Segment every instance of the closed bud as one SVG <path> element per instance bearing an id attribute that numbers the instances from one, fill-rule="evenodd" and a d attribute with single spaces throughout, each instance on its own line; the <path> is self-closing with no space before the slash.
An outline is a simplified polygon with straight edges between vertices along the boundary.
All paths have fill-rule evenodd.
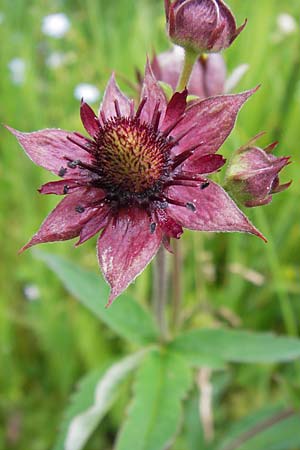
<path id="1" fill-rule="evenodd" d="M 230 46 L 245 26 L 246 20 L 241 27 L 237 28 L 234 16 L 226 4 L 220 0 L 176 0 L 172 3 L 171 0 L 165 0 L 165 6 L 167 25 L 167 30 L 170 38 L 174 43 L 197 53 L 218 52 Z"/>
<path id="2" fill-rule="evenodd" d="M 256 137 L 248 145 L 243 147 L 236 152 L 231 161 L 228 168 L 225 181 L 225 189 L 239 202 L 248 207 L 252 207 L 264 205 L 270 203 L 272 199 L 272 194 L 280 192 L 284 190 L 290 186 L 291 182 L 280 184 L 279 179 L 279 173 L 289 162 L 289 157 L 276 157 L 270 153 L 278 143 L 276 142 L 263 149 L 252 145 Z"/>

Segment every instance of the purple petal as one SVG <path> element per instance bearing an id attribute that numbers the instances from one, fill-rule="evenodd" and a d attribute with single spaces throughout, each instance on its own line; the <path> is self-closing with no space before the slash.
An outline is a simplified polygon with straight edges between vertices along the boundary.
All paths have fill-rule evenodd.
<path id="1" fill-rule="evenodd" d="M 146 98 L 147 100 L 142 110 L 140 117 L 141 121 L 145 121 L 147 123 L 151 123 L 154 113 L 158 105 L 161 112 L 161 118 L 160 122 L 162 122 L 162 118 L 164 117 L 167 105 L 166 97 L 163 91 L 154 75 L 150 64 L 147 60 L 144 81 L 141 94 L 141 99 Z"/>
<path id="2" fill-rule="evenodd" d="M 167 211 L 163 209 L 159 208 L 156 211 L 156 216 L 159 226 L 163 232 L 166 237 L 170 238 L 170 237 L 174 238 L 179 239 L 183 232 L 182 226 L 178 224 L 173 218 L 169 216 Z"/>
<path id="3" fill-rule="evenodd" d="M 104 95 L 103 101 L 100 109 L 104 114 L 105 118 L 108 119 L 117 115 L 115 102 L 117 102 L 121 115 L 128 117 L 130 114 L 130 101 L 121 91 L 116 83 L 114 74 L 113 73 L 107 85 Z"/>
<path id="4" fill-rule="evenodd" d="M 181 120 L 172 133 L 175 140 L 183 133 L 190 129 L 190 132 L 180 140 L 178 147 L 175 147 L 175 153 L 180 153 L 199 144 L 199 148 L 196 152 L 200 155 L 215 153 L 220 147 L 226 139 L 234 127 L 237 115 L 241 107 L 246 101 L 258 88 L 238 94 L 232 95 L 224 95 L 210 98 L 194 103 L 191 107 L 187 109 L 184 118 Z"/>
<path id="5" fill-rule="evenodd" d="M 80 183 L 78 180 L 72 179 L 64 179 L 66 180 L 61 180 L 57 181 L 49 182 L 41 186 L 38 190 L 41 194 L 49 194 L 64 195 L 69 193 L 69 191 L 74 189 L 80 187 Z"/>
<path id="6" fill-rule="evenodd" d="M 33 237 L 21 250 L 22 251 L 37 244 L 71 239 L 78 236 L 84 224 L 91 219 L 97 210 L 97 207 L 91 205 L 98 202 L 100 203 L 103 198 L 103 192 L 101 189 L 91 188 L 82 188 L 66 196 L 48 216 L 42 224 L 39 230 Z"/>
<path id="7" fill-rule="evenodd" d="M 69 176 L 73 177 L 81 173 L 81 169 L 77 168 L 71 169 L 67 167 L 68 160 L 79 160 L 86 163 L 91 163 L 91 156 L 83 149 L 67 139 L 73 136 L 74 133 L 58 129 L 47 129 L 29 133 L 24 133 L 9 127 L 6 128 L 13 134 L 14 134 L 30 159 L 36 164 L 60 176 Z"/>
<path id="8" fill-rule="evenodd" d="M 206 62 L 204 64 L 204 81 L 203 79 L 204 87 L 205 97 L 215 96 L 224 93 L 225 82 L 226 78 L 226 67 L 224 59 L 221 54 L 217 53 L 208 55 Z"/>
<path id="9" fill-rule="evenodd" d="M 183 114 L 186 108 L 186 100 L 188 92 L 185 88 L 181 93 L 177 92 L 174 93 L 168 104 L 161 128 L 162 131 L 166 130 L 169 126 L 175 123 Z"/>
<path id="10" fill-rule="evenodd" d="M 178 83 L 180 73 L 182 69 L 184 58 L 184 49 L 178 46 L 174 46 L 173 49 L 167 51 L 154 56 L 151 63 L 151 67 L 156 78 L 158 80 L 168 84 L 175 90 Z M 198 83 L 198 72 L 195 76 Z"/>
<path id="11" fill-rule="evenodd" d="M 190 209 L 183 206 L 169 205 L 168 212 L 171 217 L 185 228 L 196 230 L 214 232 L 247 232 L 258 236 L 265 240 L 261 233 L 256 229 L 228 195 L 220 186 L 210 181 L 209 186 L 203 190 L 190 187 L 176 186 L 169 188 L 168 195 L 170 198 L 184 203 L 192 203 L 195 207 L 195 211 L 191 211 Z"/>
<path id="12" fill-rule="evenodd" d="M 130 211 L 121 210 L 118 216 L 114 217 L 107 226 L 100 237 L 98 243 L 98 253 L 99 263 L 105 278 L 111 287 L 111 292 L 107 306 L 111 304 L 116 297 L 122 293 L 147 265 L 155 255 L 161 243 L 162 235 L 158 226 L 152 234 L 150 228 L 150 220 L 147 214 L 144 210 L 137 208 L 131 208 Z"/>
<path id="13" fill-rule="evenodd" d="M 98 209 L 94 216 L 83 226 L 80 233 L 80 237 L 79 241 L 75 245 L 77 246 L 83 243 L 92 237 L 107 225 L 109 218 L 110 208 L 107 204 L 103 204 L 103 207 Z"/>
<path id="14" fill-rule="evenodd" d="M 183 171 L 198 174 L 208 174 L 216 171 L 220 168 L 225 164 L 226 160 L 222 155 L 212 154 L 201 156 L 200 157 L 197 151 L 196 154 L 191 156 L 183 165 Z"/>
<path id="15" fill-rule="evenodd" d="M 92 109 L 88 104 L 83 101 L 81 102 L 80 113 L 81 119 L 85 129 L 89 133 L 91 137 L 95 138 L 98 135 L 99 131 L 99 120 Z"/>

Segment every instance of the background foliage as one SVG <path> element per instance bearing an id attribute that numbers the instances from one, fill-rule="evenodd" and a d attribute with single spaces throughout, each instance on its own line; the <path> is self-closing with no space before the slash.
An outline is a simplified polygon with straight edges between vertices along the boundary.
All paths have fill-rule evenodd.
<path id="1" fill-rule="evenodd" d="M 240 22 L 247 16 L 248 25 L 236 42 L 224 55 L 230 71 L 240 63 L 249 63 L 249 70 L 239 87 L 240 91 L 262 83 L 262 87 L 243 109 L 234 132 L 222 150 L 226 156 L 262 129 L 269 133 L 260 141 L 266 144 L 275 139 L 281 139 L 275 155 L 291 155 L 294 163 L 287 168 L 284 180 L 295 179 L 290 189 L 273 199 L 272 205 L 248 212 L 253 221 L 269 239 L 267 246 L 252 236 L 236 235 L 209 235 L 186 232 L 184 238 L 185 328 L 216 325 L 298 336 L 300 304 L 299 246 L 300 238 L 299 179 L 300 55 L 299 8 L 298 1 L 262 0 L 258 2 L 231 0 L 230 4 Z M 54 442 L 62 416 L 62 410 L 80 377 L 90 371 L 104 371 L 108 364 L 135 348 L 134 344 L 125 343 L 66 292 L 54 274 L 31 251 L 19 257 L 17 251 L 38 227 L 57 199 L 39 196 L 36 190 L 42 183 L 49 180 L 49 174 L 34 166 L 22 153 L 14 139 L 2 128 L 0 142 L 1 273 L 0 333 L 1 339 L 0 370 L 0 448 L 37 450 L 50 448 Z M 102 93 L 111 70 L 134 81 L 135 67 L 143 70 L 146 52 L 167 50 L 162 0 L 90 0 L 16 1 L 1 0 L 0 121 L 25 131 L 49 127 L 79 129 L 79 103 L 73 96 L 74 89 L 79 82 L 94 83 Z M 297 361 L 289 364 L 229 365 L 227 371 L 217 371 L 213 377 L 215 422 L 217 433 L 228 431 L 236 422 L 238 430 L 230 431 L 232 437 L 261 418 L 268 418 L 280 407 L 288 408 L 296 404 L 299 397 L 300 367 Z M 112 448 L 118 424 L 124 416 L 131 385 L 126 381 L 122 386 L 118 401 L 85 448 L 91 450 Z M 191 393 L 187 403 L 183 436 L 172 449 L 198 450 L 201 437 L 195 397 Z M 65 255 L 86 268 L 98 271 L 93 241 L 75 250 L 70 243 L 44 245 L 48 252 Z M 44 16 L 56 12 L 65 12 L 71 20 L 71 29 L 64 38 L 58 40 L 42 35 L 41 24 Z M 286 11 L 297 19 L 298 31 L 278 40 L 277 15 Z M 133 298 L 146 298 L 151 290 L 151 268 L 148 268 L 128 291 Z M 16 56 L 26 61 L 25 83 L 16 86 L 11 80 L 8 64 Z M 55 69 L 46 66 L 47 57 L 54 51 L 67 52 L 66 63 Z M 300 444 L 290 439 L 297 427 L 291 417 L 284 445 L 278 448 L 295 449 Z M 32 285 L 39 290 L 34 302 L 25 294 Z M 252 442 L 249 447 L 239 446 L 235 448 L 254 450 L 256 444 Z M 104 307 L 105 297 L 100 291 L 98 301 Z M 143 382 L 143 369 L 139 373 L 139 387 Z M 119 77 L 122 87 L 131 91 Z M 284 436 L 284 430 L 278 430 L 278 436 Z"/>

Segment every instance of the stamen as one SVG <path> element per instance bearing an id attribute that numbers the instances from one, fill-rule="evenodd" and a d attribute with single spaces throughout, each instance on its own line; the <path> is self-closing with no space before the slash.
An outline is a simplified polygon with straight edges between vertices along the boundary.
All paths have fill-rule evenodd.
<path id="1" fill-rule="evenodd" d="M 176 127 L 185 116 L 185 113 L 181 115 L 177 120 L 164 130 L 163 134 L 164 136 L 168 136 L 172 130 Z"/>
<path id="2" fill-rule="evenodd" d="M 68 167 L 72 169 L 76 168 L 79 165 L 80 161 L 81 160 L 69 160 L 69 162 L 67 164 Z M 68 159 L 67 157 L 66 159 Z"/>
<path id="3" fill-rule="evenodd" d="M 197 211 L 196 210 L 196 209 L 195 205 L 191 202 L 187 202 L 186 205 L 187 208 L 193 212 Z"/>
<path id="4" fill-rule="evenodd" d="M 63 177 L 64 177 L 65 173 L 66 175 L 67 170 L 68 169 L 62 166 L 59 171 L 58 174 L 58 176 Z"/>
<path id="5" fill-rule="evenodd" d="M 67 136 L 67 139 L 74 144 L 81 148 L 88 153 L 92 153 L 92 151 L 88 148 L 82 144 L 78 142 L 73 138 L 71 136 Z M 92 142 L 91 140 L 90 142 Z"/>
<path id="6" fill-rule="evenodd" d="M 194 150 L 200 145 L 198 143 L 197 145 L 181 153 L 174 158 L 173 163 L 173 167 L 172 165 L 173 170 L 183 163 L 184 162 L 192 155 L 194 154 Z"/>
<path id="7" fill-rule="evenodd" d="M 94 141 L 90 139 L 78 132 L 73 132 L 73 134 L 80 138 L 81 139 L 82 139 L 89 142 L 91 144 L 95 145 L 95 142 Z M 97 122 L 99 125 L 100 127 L 100 124 L 98 118 L 96 118 L 94 119 L 98 121 Z"/>
<path id="8" fill-rule="evenodd" d="M 208 187 L 210 184 L 207 180 L 206 182 L 205 182 L 200 185 L 200 189 L 202 190 Z"/>
<path id="9" fill-rule="evenodd" d="M 135 115 L 135 119 L 138 119 L 140 117 L 142 110 L 144 107 L 147 100 L 147 97 L 144 97 L 141 102 L 137 110 Z"/>
<path id="10" fill-rule="evenodd" d="M 81 214 L 82 213 L 86 210 L 85 209 L 83 206 L 79 205 L 78 204 L 75 208 L 75 211 Z"/>
<path id="11" fill-rule="evenodd" d="M 116 99 L 115 98 L 114 103 L 116 113 L 119 118 L 121 117 L 121 113 L 118 100 Z"/>
<path id="12" fill-rule="evenodd" d="M 175 179 L 176 180 L 182 180 L 193 181 L 197 182 L 206 183 L 207 181 L 208 180 L 198 175 L 191 174 L 185 173 L 181 173 L 183 174 L 178 174 Z"/>
<path id="13" fill-rule="evenodd" d="M 133 118 L 134 116 L 134 100 L 130 100 L 130 117 Z"/>
<path id="14" fill-rule="evenodd" d="M 166 197 L 165 200 L 169 203 L 178 206 L 185 207 L 194 212 L 196 211 L 196 209 L 195 205 L 191 202 L 186 202 L 186 203 Z"/>
<path id="15" fill-rule="evenodd" d="M 176 180 L 173 180 L 166 182 L 164 186 L 168 187 L 169 186 L 179 186 L 192 187 L 196 188 L 199 187 L 202 189 L 201 185 L 196 181 L 188 181 L 180 180 L 174 179 Z"/>
<path id="16" fill-rule="evenodd" d="M 96 175 L 102 176 L 102 171 L 96 167 L 92 165 L 85 163 L 79 160 L 74 160 L 74 161 L 69 158 L 65 156 L 64 155 L 64 159 L 68 160 L 69 162 L 67 163 L 68 167 L 72 168 L 73 169 L 77 167 L 83 168 L 88 170 L 92 172 L 98 174 Z"/>
<path id="17" fill-rule="evenodd" d="M 155 131 L 157 131 L 159 122 L 161 115 L 161 111 L 159 109 L 160 103 L 161 102 L 157 101 L 155 106 L 152 118 L 151 124 L 153 127 Z"/>
<path id="18" fill-rule="evenodd" d="M 180 135 L 172 142 L 172 145 L 175 146 L 187 135 L 194 129 L 195 129 L 196 126 L 195 125 L 193 126 L 187 130 L 185 131 Z"/>
<path id="19" fill-rule="evenodd" d="M 106 118 L 105 114 L 103 110 L 100 110 L 100 116 L 102 120 L 103 124 L 107 123 L 106 122 Z"/>
<path id="20" fill-rule="evenodd" d="M 64 185 L 63 189 L 63 193 L 64 195 L 68 193 L 69 189 L 69 186 L 68 185 Z"/>
<path id="21" fill-rule="evenodd" d="M 150 224 L 150 233 L 153 234 L 154 234 L 154 233 L 156 229 L 157 224 L 153 222 Z"/>

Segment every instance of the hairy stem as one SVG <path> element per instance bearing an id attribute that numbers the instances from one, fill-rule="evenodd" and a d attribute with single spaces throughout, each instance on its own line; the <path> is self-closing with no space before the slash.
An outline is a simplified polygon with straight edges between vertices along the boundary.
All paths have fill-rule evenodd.
<path id="1" fill-rule="evenodd" d="M 186 49 L 185 52 L 183 69 L 182 70 L 176 90 L 180 92 L 186 88 L 191 75 L 194 64 L 198 56 L 198 53 L 197 53 L 192 50 Z"/>
<path id="2" fill-rule="evenodd" d="M 153 280 L 153 308 L 154 312 L 160 332 L 162 342 L 166 340 L 168 336 L 167 322 L 166 317 L 167 290 L 167 281 L 166 258 L 165 250 L 162 245 L 158 252 L 154 261 Z"/>

